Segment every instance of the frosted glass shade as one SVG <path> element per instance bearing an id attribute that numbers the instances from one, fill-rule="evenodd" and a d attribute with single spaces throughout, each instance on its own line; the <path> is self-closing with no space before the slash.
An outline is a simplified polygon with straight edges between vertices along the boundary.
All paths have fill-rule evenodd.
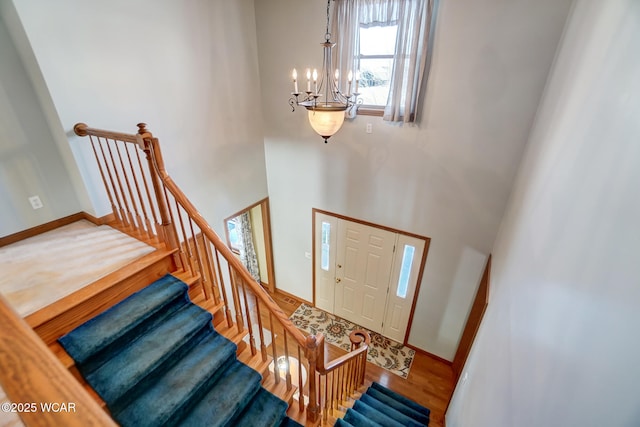
<path id="1" fill-rule="evenodd" d="M 345 115 L 344 109 L 340 110 L 314 110 L 308 109 L 308 115 L 309 121 L 314 131 L 324 138 L 327 139 L 336 133 L 341 127 L 344 121 Z"/>

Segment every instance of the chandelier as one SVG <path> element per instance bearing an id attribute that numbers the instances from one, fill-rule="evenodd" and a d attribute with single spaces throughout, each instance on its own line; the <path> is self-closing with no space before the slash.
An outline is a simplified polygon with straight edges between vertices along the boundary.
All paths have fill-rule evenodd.
<path id="1" fill-rule="evenodd" d="M 355 84 L 353 72 L 349 71 L 347 78 L 347 87 L 345 92 L 340 86 L 340 76 L 338 68 L 332 74 L 332 49 L 336 44 L 330 41 L 329 22 L 330 0 L 327 0 L 325 41 L 321 43 L 324 52 L 322 69 L 319 75 L 316 69 L 306 69 L 306 89 L 303 93 L 299 91 L 297 69 L 293 69 L 292 75 L 294 87 L 289 103 L 294 111 L 296 106 L 304 106 L 308 111 L 308 117 L 311 127 L 323 138 L 325 142 L 340 129 L 344 121 L 346 111 L 352 116 L 357 108 L 358 88 L 358 75 L 355 76 Z"/>

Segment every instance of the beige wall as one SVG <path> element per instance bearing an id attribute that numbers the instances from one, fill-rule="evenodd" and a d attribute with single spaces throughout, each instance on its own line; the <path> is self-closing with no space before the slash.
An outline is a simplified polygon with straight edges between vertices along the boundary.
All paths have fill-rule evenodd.
<path id="1" fill-rule="evenodd" d="M 494 248 L 490 302 L 464 370 L 468 378 L 457 387 L 447 414 L 447 427 L 542 426 L 637 426 L 639 421 L 638 397 L 640 342 L 637 338 L 640 321 L 640 265 L 638 261 L 640 202 L 640 54 L 640 2 L 634 0 L 576 1 L 532 132 L 519 176 Z"/>
<path id="2" fill-rule="evenodd" d="M 427 236 L 432 238 L 409 343 L 451 361 L 474 294 L 501 219 L 570 4 L 570 0 L 517 1 L 487 0 L 442 1 L 438 12 L 432 70 L 419 127 L 386 124 L 379 118 L 361 116 L 350 122 L 326 144 L 309 127 L 304 109 L 293 113 L 287 103 L 292 88 L 291 68 L 321 67 L 326 2 L 292 0 L 255 1 L 264 124 L 264 138 L 278 288 L 311 301 L 312 297 L 312 267 L 304 252 L 311 252 L 311 208 L 317 208 Z M 365 133 L 366 123 L 372 123 L 373 134 Z"/>
<path id="3" fill-rule="evenodd" d="M 14 22 L 15 14 L 10 3 L 3 1 L 0 5 L 0 218 L 0 236 L 4 236 L 60 218 L 80 211 L 84 208 L 72 182 L 72 178 L 57 144 L 55 132 L 49 125 L 45 112 L 24 61 L 20 56 L 18 48 L 20 33 Z M 44 205 L 41 209 L 33 210 L 28 200 L 29 196 L 38 195 Z"/>
<path id="4" fill-rule="evenodd" d="M 72 126 L 80 120 L 94 127 L 135 132 L 135 124 L 142 121 L 160 139 L 169 173 L 216 229 L 221 233 L 224 216 L 267 196 L 267 192 L 261 117 L 255 106 L 260 97 L 254 10 L 252 0 L 174 2 L 147 0 L 133 2 L 122 0 L 104 2 L 32 0 L 14 3 L 64 131 L 69 135 L 68 142 L 76 158 L 96 211 L 100 214 L 110 211 L 85 140 L 72 136 Z"/>

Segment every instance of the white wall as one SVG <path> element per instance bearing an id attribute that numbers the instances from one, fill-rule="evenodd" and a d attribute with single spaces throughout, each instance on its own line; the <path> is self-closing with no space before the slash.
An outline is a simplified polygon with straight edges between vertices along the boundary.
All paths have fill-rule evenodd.
<path id="1" fill-rule="evenodd" d="M 253 1 L 247 0 L 230 2 L 197 0 L 182 2 L 147 0 L 133 2 L 122 0 L 104 2 L 31 0 L 27 2 L 15 1 L 15 6 L 38 63 L 63 127 L 66 132 L 98 214 L 106 214 L 109 210 L 86 140 L 75 137 L 71 132 L 74 124 L 81 121 L 93 127 L 136 133 L 137 122 L 144 122 L 160 141 L 169 173 L 218 231 L 223 232 L 223 218 L 267 196 L 261 117 L 255 106 L 260 100 Z"/>
<path id="2" fill-rule="evenodd" d="M 4 236 L 60 218 L 83 210 L 64 162 L 56 144 L 56 139 L 46 119 L 38 97 L 6 24 L 10 19 L 11 11 L 4 2 L 0 7 L 0 218 L 0 236 Z M 28 200 L 32 195 L 38 195 L 44 205 L 41 209 L 33 210 Z"/>
<path id="3" fill-rule="evenodd" d="M 638 260 L 640 241 L 640 108 L 640 2 L 633 0 L 576 0 L 529 143 L 528 150 L 494 248 L 491 300 L 466 366 L 468 381 L 458 386 L 447 414 L 447 427 L 499 426 L 637 426 L 640 419 L 638 385 L 640 381 L 638 327 L 640 323 L 640 264 Z"/>
<path id="4" fill-rule="evenodd" d="M 293 88 L 290 79 L 291 68 L 321 67 L 326 2 L 318 1 L 276 0 L 255 2 L 265 131 L 265 144 L 277 287 L 308 300 L 313 299 L 311 262 L 303 254 L 311 251 L 311 211 L 314 207 L 431 237 L 432 239 L 409 343 L 447 359 L 452 359 L 486 260 L 493 243 L 571 0 L 516 1 L 488 0 L 441 1 L 437 23 L 431 76 L 419 127 L 388 125 L 378 118 L 362 116 L 347 124 L 325 145 L 309 126 L 305 109 L 292 113 L 286 102 Z M 373 123 L 373 134 L 365 134 L 365 124 Z"/>

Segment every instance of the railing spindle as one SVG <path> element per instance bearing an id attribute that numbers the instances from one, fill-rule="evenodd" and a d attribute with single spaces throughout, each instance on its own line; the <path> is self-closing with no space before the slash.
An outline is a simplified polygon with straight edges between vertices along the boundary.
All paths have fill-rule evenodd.
<path id="1" fill-rule="evenodd" d="M 175 214 L 180 210 L 175 199 L 174 200 L 176 213 L 174 213 L 174 210 L 171 206 L 171 201 L 167 189 L 163 187 L 162 192 L 164 195 L 163 203 L 167 212 L 167 224 L 161 227 L 162 232 L 166 246 L 172 249 L 177 249 L 177 253 L 174 253 L 174 260 L 177 266 L 187 273 L 189 270 L 189 264 L 188 259 L 185 254 L 184 248 L 182 242 L 184 239 L 184 229 L 183 231 L 182 238 L 176 225 Z"/>
<path id="2" fill-rule="evenodd" d="M 196 260 L 198 265 L 198 269 L 200 273 L 200 278 L 202 285 L 203 291 L 206 299 L 209 299 L 210 297 L 207 291 L 208 284 L 208 280 L 205 273 L 203 265 L 203 259 L 201 253 L 200 246 L 198 242 L 198 235 L 195 233 L 193 220 L 189 216 L 189 224 L 194 244 Z"/>
<path id="3" fill-rule="evenodd" d="M 113 199 L 112 192 L 110 187 L 107 182 L 104 172 L 103 168 L 102 163 L 106 161 L 104 158 L 104 152 L 103 155 L 103 161 L 101 162 L 95 147 L 95 143 L 92 136 L 90 136 L 90 141 L 93 152 L 96 159 L 101 177 L 106 190 L 107 194 L 115 219 L 119 219 L 119 214 Z"/>
<path id="4" fill-rule="evenodd" d="M 254 298 L 254 302 L 256 309 L 257 317 L 259 332 L 260 346 L 262 361 L 266 361 L 268 356 L 267 349 L 265 345 L 264 334 L 259 300 L 255 294 L 253 294 Z M 274 339 L 274 335 L 272 332 L 272 340 Z M 301 374 L 300 377 L 301 379 Z"/>
<path id="5" fill-rule="evenodd" d="M 127 224 L 132 227 L 135 227 L 133 215 L 130 209 L 128 200 L 126 196 L 120 175 L 117 170 L 117 166 L 113 154 L 113 152 L 109 143 L 109 139 L 105 138 L 107 150 L 113 167 L 120 192 L 122 198 L 122 202 L 124 210 L 127 220 Z"/>
<path id="6" fill-rule="evenodd" d="M 285 373 L 286 386 L 287 390 L 291 390 L 292 386 L 291 378 L 291 374 L 289 353 L 288 344 L 287 331 L 285 330 L 283 331 L 284 345 L 284 356 L 287 362 L 286 365 L 286 375 Z"/>
<path id="7" fill-rule="evenodd" d="M 227 296 L 226 288 L 221 267 L 220 265 L 219 252 L 216 247 L 215 249 L 216 266 L 220 283 L 220 288 L 222 293 L 223 299 L 225 306 L 225 316 L 227 321 L 227 325 L 230 329 L 233 324 L 232 316 L 229 303 Z"/>
<path id="8" fill-rule="evenodd" d="M 276 384 L 279 384 L 280 380 L 278 365 L 278 360 L 275 335 L 275 331 L 273 327 L 273 319 L 270 311 L 269 316 L 270 327 L 272 335 L 272 349 L 274 369 L 274 380 Z"/>
<path id="9" fill-rule="evenodd" d="M 137 205 L 130 182 L 126 167 L 120 151 L 120 145 L 118 144 L 118 140 L 113 140 L 114 147 L 119 161 L 122 173 L 128 193 L 128 199 L 132 205 L 130 214 L 132 221 L 132 225 L 134 229 L 138 229 L 142 227 L 142 220 L 140 215 L 138 211 Z M 125 150 L 126 148 L 126 143 L 124 142 L 122 143 L 125 144 Z"/>
<path id="10" fill-rule="evenodd" d="M 114 166 L 116 166 L 111 161 L 111 169 L 109 166 L 109 162 L 104 150 L 104 144 L 101 138 L 97 137 L 98 142 L 104 161 L 113 190 L 116 197 L 116 203 L 117 203 L 120 221 L 125 227 L 129 225 L 128 218 L 123 206 L 123 201 L 121 200 L 121 196 L 115 183 L 113 175 L 116 174 L 116 181 L 117 179 L 117 173 Z M 114 169 L 112 174 L 112 168 Z"/>
<path id="11" fill-rule="evenodd" d="M 144 203 L 142 194 L 138 180 L 136 171 L 134 167 L 128 146 L 124 143 L 124 148 L 127 155 L 129 166 L 134 184 L 138 198 L 138 202 L 140 206 L 142 213 L 142 217 L 141 222 L 139 225 L 143 232 L 146 228 L 146 232 L 149 237 L 153 237 L 153 232 L 150 225 L 150 220 L 148 216 L 147 210 Z M 137 150 L 134 146 L 134 149 L 137 153 Z M 141 175 L 143 172 L 140 168 Z"/>
<path id="12" fill-rule="evenodd" d="M 242 333 L 244 329 L 244 323 L 242 315 L 241 304 L 236 278 L 236 269 L 228 265 L 231 287 L 233 301 L 236 320 L 236 324 L 238 333 Z"/>
<path id="13" fill-rule="evenodd" d="M 214 302 L 216 306 L 220 303 L 220 296 L 218 292 L 218 286 L 215 271 L 215 267 L 213 259 L 211 252 L 211 243 L 204 234 L 202 234 L 204 253 L 205 251 L 207 273 L 209 277 L 209 293 L 213 296 Z"/>
<path id="14" fill-rule="evenodd" d="M 323 420 L 326 424 L 328 418 L 329 412 L 330 403 L 329 398 L 329 377 L 328 375 L 324 375 L 324 386 L 323 390 L 324 390 Z"/>
<path id="15" fill-rule="evenodd" d="M 240 289 L 242 292 L 242 297 L 244 301 L 245 312 L 246 318 L 246 322 L 249 334 L 249 338 L 251 355 L 255 356 L 257 352 L 256 348 L 255 343 L 253 328 L 253 324 L 251 319 L 251 315 L 250 308 L 248 304 L 246 287 L 244 281 L 241 277 L 240 279 Z"/>
<path id="16" fill-rule="evenodd" d="M 172 217 L 172 222 L 176 224 L 176 216 L 177 218 L 177 222 L 179 226 L 178 231 L 180 234 L 178 238 L 179 248 L 184 261 L 184 257 L 186 254 L 186 263 L 184 267 L 186 271 L 188 269 L 191 274 L 193 274 L 195 269 L 194 261 L 192 252 L 188 237 L 185 230 L 184 222 L 182 216 L 180 207 L 178 204 L 177 200 L 174 199 L 175 207 L 175 213 Z M 171 209 L 169 212 L 171 213 Z"/>
<path id="17" fill-rule="evenodd" d="M 305 400 L 304 390 L 304 386 L 302 372 L 302 365 L 301 350 L 299 345 L 297 345 L 298 365 L 298 373 L 299 371 L 298 379 L 299 395 L 298 399 L 299 403 L 299 411 L 303 413 L 305 406 L 304 400 Z"/>
<path id="18" fill-rule="evenodd" d="M 140 150 L 134 149 L 137 159 L 143 182 L 146 195 L 153 220 L 153 228 L 151 223 L 148 223 L 149 230 L 150 230 L 154 237 L 159 238 L 159 234 L 160 224 L 158 220 L 156 209 L 157 209 L 152 199 L 145 171 L 142 165 L 142 161 L 140 157 Z"/>

